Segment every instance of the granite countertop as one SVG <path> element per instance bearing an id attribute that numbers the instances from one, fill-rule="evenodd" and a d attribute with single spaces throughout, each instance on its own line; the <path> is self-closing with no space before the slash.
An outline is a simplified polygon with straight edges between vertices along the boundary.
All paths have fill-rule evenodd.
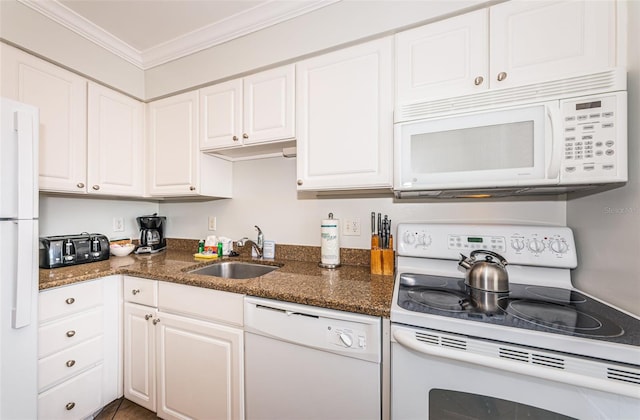
<path id="1" fill-rule="evenodd" d="M 369 265 L 345 265 L 333 270 L 320 268 L 317 262 L 292 259 L 277 258 L 273 260 L 263 260 L 253 259 L 249 256 L 226 257 L 221 261 L 241 261 L 280 266 L 280 268 L 260 277 L 249 279 L 230 279 L 192 274 L 187 271 L 219 262 L 220 260 L 200 260 L 193 257 L 193 251 L 177 249 L 168 249 L 157 254 L 137 255 L 133 254 L 123 257 L 111 256 L 108 260 L 54 269 L 39 269 L 40 290 L 56 287 L 115 274 L 123 274 L 207 288 L 296 303 L 389 318 L 394 280 L 393 276 L 371 275 Z"/>

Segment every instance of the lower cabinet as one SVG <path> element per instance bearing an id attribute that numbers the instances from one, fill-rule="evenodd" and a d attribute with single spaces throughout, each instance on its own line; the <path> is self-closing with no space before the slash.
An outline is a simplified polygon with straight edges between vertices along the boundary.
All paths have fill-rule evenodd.
<path id="1" fill-rule="evenodd" d="M 244 419 L 244 379 L 243 366 L 242 295 L 158 281 L 125 276 L 124 285 L 125 306 L 124 311 L 124 394 L 126 398 L 157 413 L 163 419 Z M 230 308 L 223 311 L 219 308 Z"/>
<path id="2" fill-rule="evenodd" d="M 82 419 L 90 416 L 105 405 L 122 396 L 122 373 L 121 331 L 120 327 L 122 308 L 121 276 L 119 275 L 46 290 L 39 294 L 38 395 L 38 418 L 43 419 Z"/>

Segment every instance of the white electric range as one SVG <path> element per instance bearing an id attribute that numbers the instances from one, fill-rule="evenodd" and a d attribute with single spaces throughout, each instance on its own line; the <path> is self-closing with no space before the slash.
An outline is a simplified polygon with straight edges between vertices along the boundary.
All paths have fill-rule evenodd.
<path id="1" fill-rule="evenodd" d="M 577 266 L 576 248 L 571 229 L 546 226 L 445 224 L 399 224 L 397 235 L 397 271 L 391 311 L 392 331 L 392 419 L 424 418 L 427 412 L 430 418 L 549 418 L 636 418 L 640 410 L 640 319 L 572 287 L 569 271 Z M 487 313 L 472 299 L 464 280 L 464 270 L 458 267 L 459 254 L 469 255 L 472 250 L 488 250 L 500 254 L 508 260 L 509 291 L 500 295 L 498 309 Z"/>

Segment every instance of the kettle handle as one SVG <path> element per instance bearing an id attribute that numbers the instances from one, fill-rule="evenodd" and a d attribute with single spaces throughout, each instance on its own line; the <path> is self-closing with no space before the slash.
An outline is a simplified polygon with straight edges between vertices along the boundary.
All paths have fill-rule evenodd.
<path id="1" fill-rule="evenodd" d="M 495 257 L 504 267 L 508 264 L 507 260 L 502 256 L 499 254 L 492 251 L 479 249 L 475 250 L 470 253 L 470 258 L 475 259 L 475 255 L 479 254 L 483 254 Z"/>

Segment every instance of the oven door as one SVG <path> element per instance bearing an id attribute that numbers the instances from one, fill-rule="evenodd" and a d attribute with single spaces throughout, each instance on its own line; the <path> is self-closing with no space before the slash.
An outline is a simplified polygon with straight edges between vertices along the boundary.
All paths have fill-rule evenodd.
<path id="1" fill-rule="evenodd" d="M 534 418 L 555 419 L 635 419 L 640 409 L 640 386 L 629 383 L 618 386 L 615 380 L 600 379 L 594 374 L 603 363 L 570 357 L 536 349 L 422 329 L 392 325 L 391 369 L 392 385 L 392 418 L 400 420 L 413 419 L 530 419 Z M 573 370 L 572 365 L 584 363 L 585 365 Z M 610 389 L 611 393 L 594 388 Z M 579 374 L 582 368 L 586 374 Z"/>

